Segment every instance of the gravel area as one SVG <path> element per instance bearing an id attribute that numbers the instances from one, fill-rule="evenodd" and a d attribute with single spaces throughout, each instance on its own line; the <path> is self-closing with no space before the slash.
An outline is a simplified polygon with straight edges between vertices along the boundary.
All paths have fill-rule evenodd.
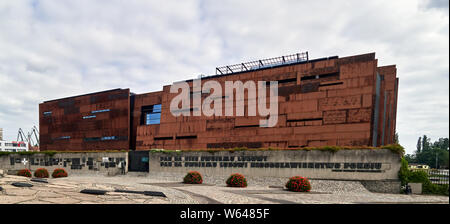
<path id="1" fill-rule="evenodd" d="M 312 188 L 312 192 L 343 193 L 353 192 L 358 193 L 370 193 L 359 181 L 344 181 L 322 180 L 310 180 Z M 289 178 L 269 177 L 246 177 L 249 186 L 268 187 L 274 187 L 283 188 L 285 183 L 287 182 Z M 155 172 L 151 172 L 146 176 L 151 178 L 152 181 L 161 182 L 181 182 L 185 174 L 181 173 Z M 203 175 L 203 184 L 210 184 L 220 186 L 226 186 L 225 182 L 228 176 L 211 176 Z"/>

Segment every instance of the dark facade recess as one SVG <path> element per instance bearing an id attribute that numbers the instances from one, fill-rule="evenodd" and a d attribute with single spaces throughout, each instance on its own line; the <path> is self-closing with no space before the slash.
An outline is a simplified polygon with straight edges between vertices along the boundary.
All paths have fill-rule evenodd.
<path id="1" fill-rule="evenodd" d="M 252 148 L 293 148 L 323 146 L 378 146 L 394 143 L 396 123 L 398 84 L 395 65 L 383 66 L 379 67 L 374 53 L 339 58 L 338 56 L 310 60 L 307 52 L 292 55 L 243 63 L 216 68 L 216 75 L 202 77 L 202 83 L 213 79 L 223 85 L 227 81 L 278 81 L 278 121 L 275 127 L 265 128 L 259 126 L 260 117 L 248 116 L 248 107 L 245 103 L 245 116 L 223 116 L 209 117 L 192 115 L 198 108 L 189 108 L 191 116 L 174 117 L 169 110 L 171 100 L 179 94 L 170 93 L 170 85 L 164 86 L 162 91 L 140 94 L 130 93 L 129 89 L 118 89 L 49 101 L 40 104 L 39 109 L 41 150 L 72 151 L 105 150 L 193 149 L 213 149 L 243 147 Z M 131 155 L 130 161 L 142 159 L 140 155 Z M 192 94 L 193 80 L 185 80 L 190 84 Z M 210 94 L 201 94 L 202 100 Z M 223 101 L 223 115 L 226 107 Z M 234 114 L 237 106 L 233 104 Z M 248 102 L 247 95 L 244 102 Z"/>

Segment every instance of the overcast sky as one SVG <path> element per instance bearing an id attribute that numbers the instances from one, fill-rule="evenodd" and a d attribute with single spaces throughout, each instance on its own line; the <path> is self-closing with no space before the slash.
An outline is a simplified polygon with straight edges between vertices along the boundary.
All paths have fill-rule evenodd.
<path id="1" fill-rule="evenodd" d="M 376 52 L 379 66 L 397 64 L 397 74 L 400 79 L 398 103 L 397 126 L 401 144 L 406 147 L 408 154 L 414 151 L 418 137 L 425 134 L 435 140 L 449 135 L 449 0 L 424 1 L 400 0 L 360 1 L 279 1 L 256 0 L 218 1 L 132 1 L 56 0 L 52 1 L 28 0 L 0 0 L 0 128 L 4 128 L 4 139 L 16 140 L 18 128 L 30 131 L 34 124 L 38 127 L 38 104 L 47 100 L 116 88 L 130 88 L 135 94 L 162 90 L 162 86 L 173 82 L 196 77 L 200 74 L 213 74 L 218 66 L 308 51 L 311 59 L 337 55 L 341 57 L 372 52 Z"/>

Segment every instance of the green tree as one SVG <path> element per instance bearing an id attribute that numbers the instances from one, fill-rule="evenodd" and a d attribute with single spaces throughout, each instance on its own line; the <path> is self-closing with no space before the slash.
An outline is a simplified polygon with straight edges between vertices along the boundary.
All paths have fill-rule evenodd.
<path id="1" fill-rule="evenodd" d="M 425 134 L 422 139 L 422 151 L 425 151 L 430 149 L 430 140 Z"/>
<path id="2" fill-rule="evenodd" d="M 404 157 L 407 162 L 410 163 L 417 163 L 417 159 L 415 154 L 406 154 Z"/>
<path id="3" fill-rule="evenodd" d="M 414 161 L 415 156 L 415 162 L 428 165 L 433 168 L 445 167 L 449 167 L 449 138 L 440 138 L 431 145 L 430 140 L 425 134 L 422 139 L 420 137 L 417 145 L 418 149 L 415 155 L 405 159 L 407 159 L 410 162 Z M 421 149 L 419 152 L 419 147 Z M 419 144 L 420 142 L 421 140 L 421 144 Z"/>
<path id="4" fill-rule="evenodd" d="M 447 138 L 439 138 L 439 140 L 433 143 L 433 146 L 444 150 L 449 151 L 449 139 Z"/>
<path id="5" fill-rule="evenodd" d="M 417 144 L 417 153 L 420 153 L 422 148 L 422 144 L 421 137 L 419 137 Z"/>

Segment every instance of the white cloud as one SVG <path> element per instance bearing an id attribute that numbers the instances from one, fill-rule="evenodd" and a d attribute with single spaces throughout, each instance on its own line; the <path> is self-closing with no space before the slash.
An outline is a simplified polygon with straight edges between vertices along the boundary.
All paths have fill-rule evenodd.
<path id="1" fill-rule="evenodd" d="M 448 108 L 449 92 L 449 45 L 448 2 L 439 0 L 425 1 L 324 1 L 159 1 L 95 1 L 91 0 L 75 1 L 24 0 L 24 1 L 0 1 L 0 124 L 7 139 L 14 139 L 19 127 L 26 130 L 38 124 L 38 104 L 47 100 L 115 88 L 130 88 L 132 92 L 139 93 L 162 90 L 162 86 L 176 81 L 193 78 L 200 74 L 212 74 L 217 66 L 305 51 L 309 51 L 311 58 L 317 58 L 336 55 L 343 56 L 372 52 L 376 52 L 380 65 L 396 64 L 400 81 L 397 127 L 401 141 L 409 153 L 413 152 L 418 137 L 426 133 L 433 141 L 440 137 L 448 137 L 449 112 Z"/>

